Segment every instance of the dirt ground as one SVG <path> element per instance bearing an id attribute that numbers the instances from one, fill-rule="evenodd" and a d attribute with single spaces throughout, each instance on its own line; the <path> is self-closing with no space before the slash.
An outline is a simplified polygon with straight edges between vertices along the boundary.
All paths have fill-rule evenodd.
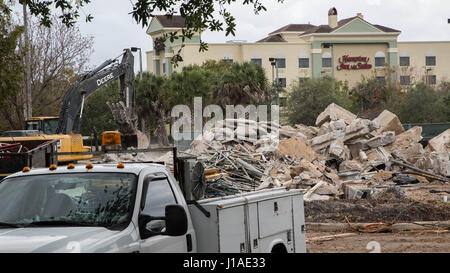
<path id="1" fill-rule="evenodd" d="M 361 222 L 365 223 L 376 222 L 395 223 L 419 221 L 443 221 L 450 220 L 450 202 L 443 202 L 443 196 L 450 196 L 448 193 L 430 193 L 430 190 L 441 190 L 450 191 L 450 184 L 433 183 L 433 184 L 410 187 L 403 187 L 404 193 L 392 192 L 387 191 L 376 199 L 343 200 L 314 201 L 305 203 L 305 218 L 306 222 L 320 222 L 324 223 L 335 222 L 339 222 L 346 223 L 346 218 L 351 222 Z"/>
<path id="2" fill-rule="evenodd" d="M 403 187 L 404 194 L 388 191 L 376 199 L 318 201 L 305 203 L 305 222 L 332 223 L 346 223 L 347 219 L 352 223 L 370 223 L 381 222 L 393 224 L 398 223 L 405 223 L 417 221 L 450 221 L 450 203 L 442 201 L 444 196 L 450 196 L 448 193 L 430 193 L 430 190 L 450 191 L 450 184 L 432 183 L 427 185 L 417 185 L 410 187 Z M 450 233 L 405 233 L 359 233 L 355 236 L 320 242 L 308 242 L 307 246 L 310 253 L 367 253 L 371 252 L 392 253 L 450 253 Z M 341 234 L 341 233 L 307 231 L 307 238 Z"/>
<path id="3" fill-rule="evenodd" d="M 372 252 L 379 253 L 450 253 L 450 233 L 426 233 L 422 234 L 392 233 L 360 233 L 354 237 L 340 238 L 331 241 L 317 242 L 313 242 L 307 243 L 307 248 L 310 253 L 368 253 Z M 320 232 L 307 232 L 306 237 L 309 238 L 331 235 L 335 235 L 340 233 Z"/>

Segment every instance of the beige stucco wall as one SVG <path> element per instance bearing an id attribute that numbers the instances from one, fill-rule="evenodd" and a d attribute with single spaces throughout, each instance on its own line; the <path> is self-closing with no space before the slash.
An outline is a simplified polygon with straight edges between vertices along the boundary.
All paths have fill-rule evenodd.
<path id="1" fill-rule="evenodd" d="M 209 44 L 207 52 L 199 52 L 199 44 L 186 44 L 181 53 L 184 60 L 174 71 L 180 71 L 184 65 L 201 64 L 207 60 L 222 60 L 225 56 L 232 57 L 234 62 L 249 61 L 253 58 L 261 58 L 268 80 L 272 81 L 272 68 L 268 59 L 274 57 L 286 59 L 286 69 L 279 69 L 279 78 L 285 78 L 288 86 L 301 77 L 312 77 L 312 55 L 311 42 L 318 41 L 318 37 L 305 37 L 299 40 L 305 42 L 275 43 L 231 43 Z M 358 43 L 353 45 L 352 41 L 369 40 L 370 37 L 355 37 L 342 35 L 332 40 L 339 41 L 349 41 L 345 44 L 334 44 L 333 53 L 333 69 L 322 68 L 322 75 L 334 75 L 337 80 L 348 81 L 350 88 L 364 77 L 368 78 L 376 76 L 385 76 L 386 70 L 382 68 L 375 68 L 375 54 L 380 51 L 385 53 L 386 63 L 389 59 L 389 50 L 387 44 L 364 44 Z M 430 75 L 436 75 L 438 83 L 443 80 L 450 80 L 450 42 L 398 42 L 398 63 L 402 52 L 407 52 L 410 57 L 411 67 L 397 67 L 397 76 L 404 75 L 411 75 L 411 82 L 423 80 L 426 71 L 425 58 L 428 51 L 436 54 L 437 60 L 437 67 L 431 67 Z M 338 59 L 345 55 L 370 57 L 369 63 L 374 67 L 366 70 L 345 70 L 337 71 Z M 298 59 L 301 53 L 309 55 L 310 61 L 310 67 L 306 69 L 299 69 L 298 64 Z M 151 52 L 147 52 L 147 70 L 153 72 L 153 59 L 158 58 Z M 380 36 L 376 38 L 394 40 L 393 36 Z M 320 53 L 331 52 L 330 48 L 322 48 Z M 181 46 L 174 46 L 173 49 L 176 53 Z M 163 59 L 160 60 L 160 71 L 162 72 Z M 324 36 L 320 39 L 331 39 L 331 37 Z"/>
<path id="2" fill-rule="evenodd" d="M 399 56 L 403 53 L 407 53 L 410 57 L 410 67 L 399 67 L 399 74 L 404 75 L 410 75 L 412 79 L 420 81 L 426 74 L 426 69 L 430 68 L 429 75 L 436 75 L 438 83 L 444 80 L 450 80 L 450 42 L 398 42 Z M 436 67 L 427 67 L 425 65 L 426 54 L 429 52 L 433 52 L 436 56 Z"/>
<path id="3" fill-rule="evenodd" d="M 385 68 L 375 68 L 375 54 L 378 52 L 382 52 L 385 54 L 386 62 L 388 62 L 388 44 L 335 44 L 333 47 L 334 59 L 333 57 L 334 68 L 333 66 L 334 77 L 339 80 L 344 81 L 348 81 L 349 86 L 353 86 L 364 78 L 371 78 L 377 76 L 385 76 Z M 339 64 L 339 57 L 342 60 L 343 55 L 348 55 L 351 57 L 356 57 L 360 56 L 369 58 L 368 63 L 372 65 L 372 69 L 350 70 L 342 70 L 338 71 L 336 68 Z M 329 69 L 326 74 L 331 76 L 333 75 Z M 323 52 L 331 52 L 331 49 L 324 49 Z M 357 64 L 352 62 L 348 64 Z M 322 68 L 323 72 L 326 69 Z"/>

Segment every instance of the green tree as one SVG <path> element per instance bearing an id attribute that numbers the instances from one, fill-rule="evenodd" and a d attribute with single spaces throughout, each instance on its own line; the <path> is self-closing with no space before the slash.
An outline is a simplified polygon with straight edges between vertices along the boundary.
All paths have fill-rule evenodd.
<path id="1" fill-rule="evenodd" d="M 137 111 L 139 117 L 145 121 L 153 130 L 159 144 L 168 145 L 169 141 L 166 129 L 166 126 L 170 121 L 169 117 L 172 109 L 175 105 L 182 104 L 191 105 L 195 96 L 199 96 L 208 100 L 212 89 L 208 78 L 211 74 L 198 68 L 185 69 L 179 73 L 175 72 L 169 77 L 155 75 L 147 72 L 143 73 L 143 77 L 142 82 L 138 77 L 136 80 Z"/>
<path id="2" fill-rule="evenodd" d="M 255 64 L 249 62 L 237 63 L 225 63 L 218 61 L 210 61 L 203 64 L 202 68 L 214 73 L 212 81 L 214 92 L 212 96 L 213 102 L 225 108 L 228 105 L 232 105 L 243 104 L 241 105 L 256 104 L 265 102 L 270 95 L 271 90 L 268 86 L 268 81 L 263 68 Z"/>
<path id="3" fill-rule="evenodd" d="M 355 87 L 351 89 L 350 94 L 354 104 L 359 107 L 359 115 L 365 118 L 373 119 L 390 103 L 392 99 L 400 93 L 400 90 L 389 84 L 386 84 L 386 82 L 375 78 L 371 78 L 367 80 L 365 78 L 363 81 L 358 83 Z"/>
<path id="4" fill-rule="evenodd" d="M 12 23 L 10 6 L 13 2 L 9 1 L 0 0 L 0 109 L 1 109 L 9 114 L 4 117 L 8 122 L 9 127 L 13 128 L 17 128 L 21 126 L 12 116 L 16 112 L 23 115 L 21 108 L 17 109 L 12 108 L 10 102 L 16 99 L 21 90 L 22 74 L 23 69 L 21 57 L 18 53 L 16 49 L 18 45 L 18 41 L 22 32 L 22 27 L 16 26 Z"/>
<path id="5" fill-rule="evenodd" d="M 90 135 L 93 133 L 97 133 L 98 137 L 100 137 L 101 132 L 114 130 L 118 129 L 111 112 L 106 102 L 116 102 L 120 101 L 120 93 L 119 84 L 118 80 L 115 80 L 98 90 L 86 99 L 85 101 L 82 124 L 81 125 L 81 135 Z"/>
<path id="6" fill-rule="evenodd" d="M 443 109 L 444 105 L 440 104 L 438 98 L 436 91 L 432 88 L 423 83 L 416 84 L 416 86 L 409 88 L 406 94 L 403 98 L 400 98 L 394 110 L 403 123 L 429 123 L 442 121 L 442 114 L 447 109 Z"/>
<path id="7" fill-rule="evenodd" d="M 345 89 L 343 84 L 329 77 L 322 77 L 324 78 L 307 79 L 292 85 L 287 93 L 287 99 L 285 113 L 287 115 L 288 121 L 292 124 L 296 124 L 315 125 L 316 118 L 330 103 L 335 103 L 348 110 L 354 112 L 354 108 L 350 97 Z"/>

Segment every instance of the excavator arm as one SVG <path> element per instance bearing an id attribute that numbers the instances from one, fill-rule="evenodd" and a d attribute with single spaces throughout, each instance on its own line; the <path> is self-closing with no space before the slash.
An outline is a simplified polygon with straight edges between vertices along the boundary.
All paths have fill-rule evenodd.
<path id="1" fill-rule="evenodd" d="M 100 88 L 117 78 L 120 80 L 120 94 L 126 113 L 130 120 L 134 120 L 135 99 L 134 80 L 134 57 L 129 49 L 125 49 L 123 54 L 115 59 L 105 61 L 104 63 L 85 75 L 77 82 L 69 88 L 64 97 L 60 112 L 57 132 L 60 134 L 70 134 L 73 130 L 73 126 L 78 113 L 80 110 L 80 118 L 78 124 L 77 133 L 79 133 L 82 120 L 82 116 L 84 104 L 84 100 Z M 122 55 L 122 61 L 118 65 L 117 60 Z M 119 126 L 124 127 L 120 123 Z"/>

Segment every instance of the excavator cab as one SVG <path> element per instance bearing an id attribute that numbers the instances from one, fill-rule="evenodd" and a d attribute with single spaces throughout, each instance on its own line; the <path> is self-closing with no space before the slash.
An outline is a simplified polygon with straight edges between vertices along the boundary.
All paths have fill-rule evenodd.
<path id="1" fill-rule="evenodd" d="M 24 129 L 27 130 L 38 130 L 40 135 L 41 134 L 49 135 L 53 135 L 57 134 L 58 124 L 58 117 L 30 117 L 32 118 L 28 118 L 25 120 Z"/>

